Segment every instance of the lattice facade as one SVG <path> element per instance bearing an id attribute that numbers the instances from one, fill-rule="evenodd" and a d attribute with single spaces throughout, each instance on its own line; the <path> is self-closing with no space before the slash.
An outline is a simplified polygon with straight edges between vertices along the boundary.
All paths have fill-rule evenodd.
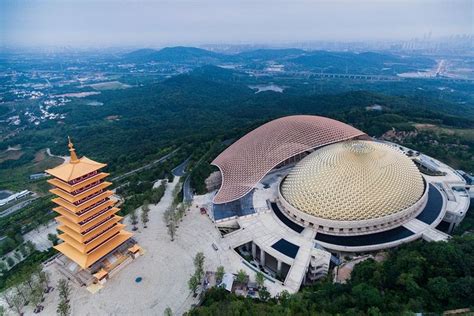
<path id="1" fill-rule="evenodd" d="M 222 185 L 214 199 L 214 203 L 218 204 L 230 202 L 239 199 L 252 190 L 259 181 L 271 170 L 280 163 L 293 156 L 318 147 L 354 138 L 360 136 L 367 136 L 363 132 L 353 127 L 338 121 L 324 117 L 303 115 L 298 115 L 277 119 L 263 125 L 247 134 L 221 153 L 212 163 L 220 169 L 222 176 Z"/>
<path id="2" fill-rule="evenodd" d="M 318 218 L 337 221 L 355 221 L 376 219 L 395 214 L 410 207 L 420 200 L 424 192 L 425 188 L 422 177 L 414 163 L 400 151 L 382 143 L 358 140 L 333 144 L 315 151 L 297 164 L 291 171 L 281 185 L 281 192 L 285 200 L 298 210 Z"/>

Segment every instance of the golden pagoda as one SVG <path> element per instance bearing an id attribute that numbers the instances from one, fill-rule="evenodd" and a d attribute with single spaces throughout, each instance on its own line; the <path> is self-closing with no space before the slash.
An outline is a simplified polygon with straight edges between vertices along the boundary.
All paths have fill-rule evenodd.
<path id="1" fill-rule="evenodd" d="M 58 237 L 65 242 L 58 244 L 55 248 L 84 269 L 89 267 L 132 237 L 132 233 L 122 230 L 126 226 L 121 223 L 122 217 L 115 214 L 120 210 L 115 205 L 116 201 L 111 198 L 113 192 L 107 189 L 112 183 L 104 180 L 110 174 L 100 171 L 106 164 L 96 162 L 86 157 L 78 158 L 71 140 L 69 140 L 70 161 L 45 172 L 55 177 L 47 181 L 55 187 L 49 191 L 57 196 L 51 200 L 58 205 L 54 210 L 61 215 L 55 218 L 59 224 L 58 229 L 63 232 Z"/>

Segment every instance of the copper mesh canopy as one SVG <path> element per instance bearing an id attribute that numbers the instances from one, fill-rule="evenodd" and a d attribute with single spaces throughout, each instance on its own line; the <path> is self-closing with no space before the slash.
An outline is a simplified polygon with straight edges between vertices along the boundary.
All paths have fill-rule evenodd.
<path id="1" fill-rule="evenodd" d="M 261 179 L 271 170 L 280 163 L 296 155 L 321 146 L 365 135 L 362 131 L 338 121 L 320 116 L 297 115 L 280 118 L 265 124 L 247 134 L 221 153 L 212 163 L 219 168 L 222 174 L 222 186 L 214 198 L 214 203 L 219 204 L 230 202 L 238 199 L 250 192 Z"/>

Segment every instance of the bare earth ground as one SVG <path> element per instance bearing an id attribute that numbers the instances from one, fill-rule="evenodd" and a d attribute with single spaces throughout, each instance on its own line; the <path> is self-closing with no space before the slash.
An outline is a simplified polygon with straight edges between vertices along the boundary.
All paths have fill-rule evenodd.
<path id="1" fill-rule="evenodd" d="M 6 150 L 2 152 L 0 152 L 0 163 L 5 161 L 8 160 L 18 160 L 23 154 L 24 153 L 20 150 Z"/>
<path id="2" fill-rule="evenodd" d="M 159 204 L 151 206 L 150 221 L 146 230 L 141 225 L 134 237 L 147 253 L 130 264 L 111 278 L 99 292 L 92 294 L 82 287 L 73 286 L 71 303 L 72 307 L 72 315 L 163 315 L 165 308 L 170 307 L 175 315 L 181 315 L 191 307 L 198 300 L 192 298 L 187 283 L 190 275 L 194 273 L 193 258 L 197 252 L 202 251 L 205 255 L 205 270 L 215 271 L 218 265 L 223 265 L 226 271 L 235 273 L 239 269 L 244 269 L 254 280 L 255 274 L 243 264 L 237 254 L 227 246 L 212 222 L 206 215 L 201 215 L 198 208 L 194 204 L 179 226 L 175 240 L 171 243 L 163 218 L 163 213 L 172 202 L 172 192 L 178 181 L 177 176 L 172 183 L 167 184 L 166 192 Z M 55 315 L 58 302 L 58 295 L 56 290 L 48 295 L 44 304 L 45 308 L 41 315 Z M 48 268 L 51 274 L 51 284 L 56 284 L 58 279 L 63 277 L 54 269 L 54 265 Z M 211 247 L 212 243 L 216 243 L 219 248 L 217 252 Z M 268 284 L 270 292 L 276 292 L 272 284 Z M 134 281 L 137 277 L 144 278 L 139 284 Z M 32 314 L 31 307 L 27 307 L 26 314 Z M 128 218 L 124 221 L 128 225 Z"/>

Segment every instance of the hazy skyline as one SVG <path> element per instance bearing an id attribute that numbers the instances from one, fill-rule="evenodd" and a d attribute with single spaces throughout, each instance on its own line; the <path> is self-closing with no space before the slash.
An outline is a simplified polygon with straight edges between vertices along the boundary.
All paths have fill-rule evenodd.
<path id="1" fill-rule="evenodd" d="M 194 45 L 214 43 L 277 43 L 326 40 L 333 41 L 399 40 L 421 37 L 431 32 L 433 37 L 473 33 L 473 1 L 468 0 L 450 1 L 429 0 L 375 1 L 309 1 L 305 0 L 281 1 L 277 0 L 251 1 L 198 0 L 179 1 L 57 1 L 52 0 L 36 1 L 21 1 L 0 0 L 0 21 L 2 45 L 13 46 L 69 45 L 74 46 L 133 46 L 154 47 L 166 45 Z"/>

